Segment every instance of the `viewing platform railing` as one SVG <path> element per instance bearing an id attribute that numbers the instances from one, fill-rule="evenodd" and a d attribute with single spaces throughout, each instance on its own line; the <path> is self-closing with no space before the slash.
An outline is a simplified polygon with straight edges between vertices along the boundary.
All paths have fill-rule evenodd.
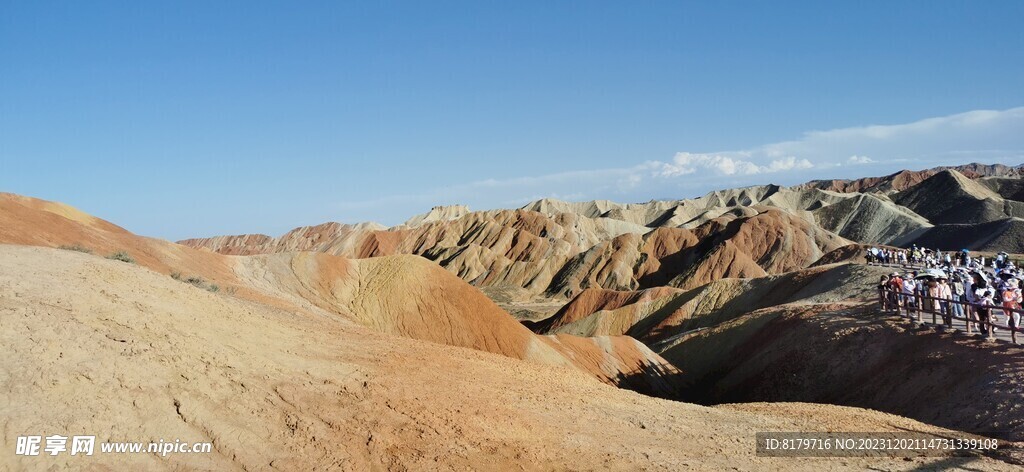
<path id="1" fill-rule="evenodd" d="M 995 330 L 1005 330 L 1010 334 L 1022 332 L 1020 327 L 1010 328 L 995 321 L 997 316 L 1005 318 L 1004 313 L 1018 313 L 1024 319 L 1024 311 L 1020 308 L 1005 308 L 1000 305 L 984 305 L 961 300 L 942 299 L 918 293 L 906 294 L 888 287 L 878 287 L 878 300 L 883 311 L 895 311 L 902 316 L 903 314 L 916 324 L 927 324 L 923 319 L 925 315 L 932 315 L 930 324 L 955 330 L 954 321 L 961 322 L 967 334 L 972 334 L 972 328 L 980 334 L 985 334 L 989 340 L 996 340 Z M 982 319 L 983 310 L 988 310 L 988 315 Z M 941 316 L 942 324 L 938 323 Z M 961 309 L 954 309 L 955 305 Z"/>
<path id="2" fill-rule="evenodd" d="M 892 268 L 910 270 L 926 270 L 930 268 L 940 268 L 946 264 L 935 264 L 929 265 L 922 261 L 914 262 L 910 261 L 906 262 L 882 262 L 877 260 L 872 262 L 863 264 L 871 266 L 875 266 Z M 957 268 L 962 266 L 955 264 L 952 267 Z"/>

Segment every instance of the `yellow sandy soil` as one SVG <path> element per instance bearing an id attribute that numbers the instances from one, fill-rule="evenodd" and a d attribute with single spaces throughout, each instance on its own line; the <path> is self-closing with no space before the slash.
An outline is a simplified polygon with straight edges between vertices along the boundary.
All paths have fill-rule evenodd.
<path id="1" fill-rule="evenodd" d="M 772 459 L 753 456 L 755 431 L 824 429 L 929 431 L 935 429 L 907 419 L 866 410 L 818 405 L 770 405 L 712 408 L 654 399 L 603 384 L 582 372 L 521 361 L 494 354 L 414 340 L 373 331 L 324 310 L 285 310 L 219 293 L 210 293 L 138 266 L 67 251 L 0 245 L 0 415 L 2 438 L 0 469 L 39 469 L 51 466 L 108 470 L 193 469 L 220 470 L 469 470 L 677 470 L 689 468 L 755 470 L 790 469 L 858 469 L 904 470 L 950 463 L 944 459 Z M 27 434 L 96 434 L 99 440 L 149 441 L 164 438 L 214 442 L 214 453 L 206 455 L 95 455 L 91 457 L 14 457 L 15 437 Z M 976 469 L 1009 468 L 989 459 L 972 459 L 964 465 Z"/>

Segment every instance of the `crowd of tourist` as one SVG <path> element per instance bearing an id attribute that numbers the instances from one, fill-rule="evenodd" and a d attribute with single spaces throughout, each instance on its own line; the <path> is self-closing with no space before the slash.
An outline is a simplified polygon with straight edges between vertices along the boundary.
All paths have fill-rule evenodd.
<path id="1" fill-rule="evenodd" d="M 879 284 L 883 294 L 883 308 L 892 309 L 912 319 L 915 313 L 919 322 L 923 312 L 936 313 L 942 316 L 945 325 L 952 327 L 953 317 L 966 320 L 969 331 L 973 325 L 982 333 L 988 328 L 997 330 L 1001 327 L 1009 330 L 1014 344 L 1020 327 L 1022 291 L 1020 282 L 1024 275 L 1004 251 L 994 257 L 974 256 L 966 249 L 945 252 L 915 246 L 908 248 L 870 248 L 866 256 L 868 264 L 896 266 L 904 269 L 904 273 L 897 271 L 882 277 Z"/>

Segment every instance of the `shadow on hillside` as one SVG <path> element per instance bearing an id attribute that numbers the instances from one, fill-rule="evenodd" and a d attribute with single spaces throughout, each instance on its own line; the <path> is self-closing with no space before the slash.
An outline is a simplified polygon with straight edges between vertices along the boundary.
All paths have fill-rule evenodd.
<path id="1" fill-rule="evenodd" d="M 641 365 L 638 369 L 628 373 L 620 373 L 610 380 L 620 388 L 632 390 L 645 395 L 670 400 L 681 400 L 685 394 L 684 377 L 682 372 L 670 365 L 649 363 Z"/>
<path id="2" fill-rule="evenodd" d="M 672 347 L 662 354 L 693 375 L 683 379 L 683 400 L 706 404 L 745 402 L 809 402 L 861 407 L 897 414 L 931 424 L 985 436 L 1018 441 L 1024 438 L 1024 422 L 1017 412 L 1021 402 L 1020 383 L 1024 377 L 1024 349 L 1005 343 L 992 343 L 975 337 L 923 328 L 914 328 L 905 320 L 886 314 L 866 312 L 859 308 L 822 314 L 795 313 L 775 317 L 746 331 L 740 326 Z"/>

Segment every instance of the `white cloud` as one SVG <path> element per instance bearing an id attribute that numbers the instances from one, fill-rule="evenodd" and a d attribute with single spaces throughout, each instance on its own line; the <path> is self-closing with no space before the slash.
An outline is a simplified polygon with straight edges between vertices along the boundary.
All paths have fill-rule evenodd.
<path id="1" fill-rule="evenodd" d="M 850 156 L 869 156 L 877 162 L 890 162 L 897 158 L 918 161 L 927 166 L 970 162 L 971 159 L 992 159 L 991 149 L 1003 150 L 1002 155 L 1018 153 L 1024 148 L 1024 106 L 1000 111 L 992 110 L 979 110 L 940 117 L 929 118 L 905 124 L 867 126 L 807 132 L 800 139 L 770 144 L 758 148 L 753 151 L 763 155 L 791 155 L 812 159 L 816 162 L 838 164 Z"/>
<path id="2" fill-rule="evenodd" d="M 906 168 L 916 169 L 973 162 L 1019 164 L 1024 158 L 1024 106 L 1000 111 L 981 110 L 893 125 L 876 125 L 806 132 L 799 139 L 767 144 L 748 149 L 713 152 L 679 152 L 667 161 L 649 161 L 626 167 L 583 170 L 499 179 L 488 179 L 364 201 L 343 203 L 340 208 L 355 219 L 367 215 L 372 218 L 383 213 L 409 214 L 439 204 L 465 203 L 476 209 L 507 207 L 509 202 L 520 202 L 545 196 L 560 196 L 574 200 L 605 199 L 624 201 L 644 201 L 654 198 L 689 198 L 715 189 L 771 183 L 787 185 L 817 178 L 852 178 L 890 173 Z"/>
<path id="3" fill-rule="evenodd" d="M 774 172 L 797 169 L 809 169 L 815 166 L 806 158 L 799 159 L 794 156 L 790 156 L 780 160 L 773 160 L 767 168 L 767 172 Z"/>
<path id="4" fill-rule="evenodd" d="M 668 178 L 696 173 L 702 171 L 718 175 L 730 176 L 735 175 L 753 175 L 778 172 L 796 169 L 807 169 L 815 166 L 808 159 L 791 156 L 770 161 L 767 165 L 759 165 L 749 160 L 744 160 L 743 156 L 750 156 L 749 152 L 737 152 L 708 154 L 681 152 L 676 154 L 671 162 L 652 162 L 647 164 L 654 169 L 653 176 Z"/>
<path id="5" fill-rule="evenodd" d="M 845 164 L 870 164 L 919 162 L 921 167 L 966 163 L 976 160 L 991 161 L 1020 155 L 1024 145 L 1024 106 L 1005 110 L 979 110 L 941 117 L 929 118 L 909 123 L 892 125 L 876 125 L 807 132 L 800 139 L 767 144 L 750 149 L 704 153 L 680 152 L 669 162 L 650 163 L 658 177 L 677 177 L 703 170 L 720 176 L 755 175 L 814 168 L 825 169 L 839 167 Z"/>

